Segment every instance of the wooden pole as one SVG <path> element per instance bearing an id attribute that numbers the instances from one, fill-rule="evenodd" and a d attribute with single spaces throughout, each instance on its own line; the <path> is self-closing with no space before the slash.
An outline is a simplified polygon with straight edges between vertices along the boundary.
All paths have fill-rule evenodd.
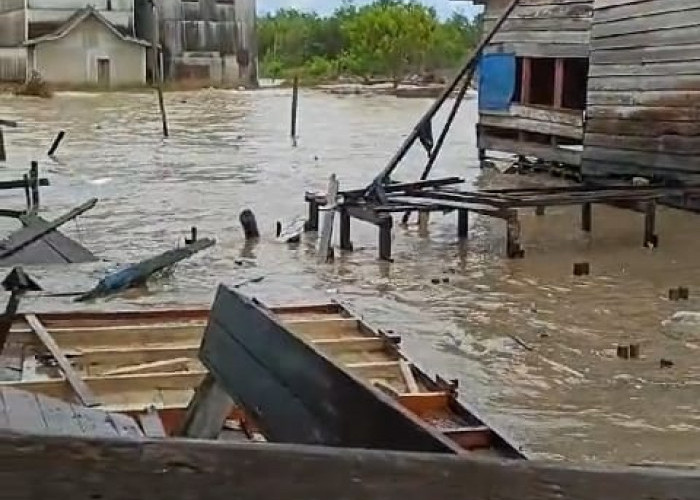
<path id="1" fill-rule="evenodd" d="M 159 27 L 158 10 L 154 0 L 151 0 L 153 16 L 152 42 L 151 44 L 153 53 L 152 70 L 152 75 L 153 83 L 156 89 L 161 117 L 163 134 L 164 137 L 169 137 L 169 131 L 167 122 L 167 118 L 163 95 L 162 84 L 162 79 L 160 69 L 159 38 Z"/>
<path id="2" fill-rule="evenodd" d="M 6 161 L 6 151 L 4 141 L 4 136 L 2 128 L 0 126 L 0 162 L 2 162 Z"/>
<path id="3" fill-rule="evenodd" d="M 296 147 L 297 131 L 297 122 L 298 100 L 298 85 L 299 81 L 298 76 L 295 75 L 293 80 L 291 114 L 291 125 L 290 134 L 294 144 Z"/>
<path id="4" fill-rule="evenodd" d="M 468 229 L 469 211 L 465 209 L 458 209 L 458 239 L 464 239 L 468 237 Z"/>
<path id="5" fill-rule="evenodd" d="M 258 239 L 260 235 L 256 219 L 254 213 L 249 209 L 245 209 L 239 214 L 239 219 L 244 231 L 244 235 L 246 240 Z"/>
<path id="6" fill-rule="evenodd" d="M 582 206 L 582 231 L 590 232 L 592 228 L 592 203 L 584 203 Z"/>
<path id="7" fill-rule="evenodd" d="M 341 250 L 349 251 L 353 250 L 353 246 L 351 240 L 351 218 L 348 212 L 345 208 L 340 208 L 339 212 L 340 226 L 340 246 Z"/>
<path id="8" fill-rule="evenodd" d="M 379 228 L 379 259 L 382 260 L 391 262 L 392 249 L 391 232 L 392 232 L 393 220 L 391 216 L 382 217 L 382 220 L 378 226 Z"/>
<path id="9" fill-rule="evenodd" d="M 467 61 L 460 71 L 418 122 L 409 135 L 402 144 L 399 149 L 379 175 L 377 175 L 370 186 L 370 188 L 385 182 L 390 176 L 418 138 L 423 125 L 434 117 L 444 103 L 468 74 L 473 74 L 473 69 L 479 59 L 482 52 L 518 4 L 520 0 L 512 0 L 506 7 L 491 29 L 482 39 L 479 44 L 470 55 Z"/>
<path id="10" fill-rule="evenodd" d="M 40 206 L 39 183 L 38 165 L 38 161 L 32 161 L 30 168 L 31 195 L 32 199 L 32 206 L 33 210 L 37 211 Z"/>
<path id="11" fill-rule="evenodd" d="M 53 156 L 58 148 L 65 135 L 65 131 L 64 130 L 60 130 L 54 140 L 50 148 L 47 153 L 48 156 Z"/>
<path id="12" fill-rule="evenodd" d="M 646 204 L 645 211 L 645 221 L 644 244 L 646 246 L 654 247 L 658 246 L 658 238 L 655 233 L 656 211 L 656 200 L 651 200 Z"/>

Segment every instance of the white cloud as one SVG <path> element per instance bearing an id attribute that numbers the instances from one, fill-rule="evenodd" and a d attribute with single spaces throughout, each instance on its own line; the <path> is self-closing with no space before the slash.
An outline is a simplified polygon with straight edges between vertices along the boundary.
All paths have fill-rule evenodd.
<path id="1" fill-rule="evenodd" d="M 280 8 L 295 8 L 306 11 L 314 11 L 324 15 L 331 13 L 337 6 L 341 4 L 341 0 L 258 0 L 258 10 L 264 13 L 274 11 Z M 480 8 L 474 5 L 469 1 L 435 0 L 420 0 L 425 4 L 435 7 L 440 16 L 448 16 L 455 10 L 463 11 L 472 15 L 479 12 Z M 370 0 L 356 0 L 356 4 L 369 3 Z"/>

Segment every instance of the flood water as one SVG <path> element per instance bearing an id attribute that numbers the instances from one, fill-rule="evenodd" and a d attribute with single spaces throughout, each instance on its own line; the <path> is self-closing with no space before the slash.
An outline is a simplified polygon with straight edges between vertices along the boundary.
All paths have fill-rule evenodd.
<path id="1" fill-rule="evenodd" d="M 214 236 L 219 243 L 150 285 L 148 291 L 88 306 L 114 309 L 211 303 L 217 284 L 264 276 L 264 280 L 241 289 L 268 302 L 316 302 L 329 299 L 346 301 L 372 323 L 401 332 L 405 349 L 427 371 L 459 380 L 462 399 L 534 457 L 624 463 L 657 462 L 700 464 L 700 329 L 669 335 L 660 323 L 679 310 L 700 310 L 700 282 L 698 216 L 662 208 L 657 219 L 660 247 L 642 248 L 643 216 L 606 207 L 594 207 L 592 236 L 580 232 L 578 209 L 550 208 L 544 217 L 522 212 L 524 260 L 504 260 L 505 228 L 501 221 L 471 215 L 469 242 L 457 244 L 455 214 L 433 215 L 427 236 L 412 226 L 394 229 L 394 264 L 378 263 L 376 228 L 354 221 L 352 238 L 357 251 L 339 256 L 333 264 L 317 266 L 311 238 L 294 247 L 274 242 L 274 223 L 305 214 L 304 190 L 325 188 L 329 174 L 337 172 L 342 188 L 365 186 L 385 163 L 430 101 L 388 97 L 332 96 L 312 91 L 301 92 L 299 147 L 293 148 L 289 138 L 289 91 L 267 90 L 253 92 L 209 91 L 166 94 L 172 138 L 162 140 L 155 96 L 147 94 L 59 94 L 49 101 L 0 96 L 0 117 L 20 120 L 21 128 L 5 131 L 9 160 L 1 169 L 3 178 L 15 178 L 26 171 L 30 159 L 38 159 L 52 186 L 41 191 L 45 217 L 54 217 L 93 196 L 101 199 L 97 207 L 63 229 L 106 261 L 95 264 L 29 268 L 48 291 L 60 292 L 89 289 L 106 270 L 174 247 L 195 224 L 203 236 Z M 469 184 L 500 184 L 523 180 L 489 174 L 483 179 L 477 164 L 474 131 L 476 103 L 467 102 L 433 175 L 462 175 Z M 242 208 L 253 208 L 264 236 L 258 246 L 246 248 L 237 217 Z M 616 343 L 641 343 L 641 360 L 623 360 L 614 356 Z M 396 179 L 416 179 L 424 156 L 417 152 L 397 172 Z M 74 308 L 68 299 L 40 299 L 26 304 L 36 310 Z M 58 129 L 68 131 L 55 162 L 44 155 Z M 23 208 L 24 194 L 0 192 L 0 206 Z M 690 301 L 668 302 L 669 287 L 690 286 Z M 591 276 L 572 277 L 573 262 L 591 262 Z M 659 368 L 660 358 L 674 361 L 672 368 Z M 450 281 L 434 285 L 431 279 L 445 277 Z M 13 223 L 1 221 L 3 231 Z"/>

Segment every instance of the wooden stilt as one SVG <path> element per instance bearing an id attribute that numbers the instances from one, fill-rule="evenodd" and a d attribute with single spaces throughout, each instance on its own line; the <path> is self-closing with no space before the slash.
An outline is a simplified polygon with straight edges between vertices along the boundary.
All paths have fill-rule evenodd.
<path id="1" fill-rule="evenodd" d="M 656 211 L 656 200 L 651 200 L 646 204 L 645 211 L 645 218 L 644 241 L 644 246 L 654 247 L 658 247 L 658 237 L 655 233 Z"/>
<path id="2" fill-rule="evenodd" d="M 464 239 L 468 237 L 468 231 L 469 211 L 465 209 L 458 209 L 458 239 Z"/>
<path id="3" fill-rule="evenodd" d="M 427 235 L 428 231 L 430 212 L 428 211 L 418 211 L 418 230 L 419 234 L 423 235 Z"/>
<path id="4" fill-rule="evenodd" d="M 297 130 L 297 121 L 298 99 L 298 88 L 299 78 L 295 74 L 293 81 L 292 95 L 291 122 L 290 135 L 293 141 L 293 145 L 296 146 Z"/>
<path id="5" fill-rule="evenodd" d="M 180 436 L 201 439 L 217 439 L 232 408 L 233 403 L 230 397 L 218 384 L 211 374 L 207 374 L 195 393 L 188 407 L 184 423 L 179 433 Z"/>
<path id="6" fill-rule="evenodd" d="M 317 232 L 319 225 L 319 203 L 313 195 L 307 197 L 308 209 L 308 217 L 305 223 L 304 229 L 308 232 Z"/>
<path id="7" fill-rule="evenodd" d="M 582 206 L 582 219 L 581 217 L 582 230 L 587 232 L 591 232 L 592 226 L 592 203 L 584 203 Z"/>
<path id="8" fill-rule="evenodd" d="M 379 229 L 379 260 L 391 261 L 392 245 L 391 236 L 393 223 L 393 219 L 390 217 L 382 217 L 381 221 L 378 225 Z"/>
<path id="9" fill-rule="evenodd" d="M 524 251 L 521 246 L 520 241 L 521 226 L 518 219 L 517 212 L 513 211 L 507 219 L 507 254 L 508 258 L 520 258 L 524 257 Z"/>
<path id="10" fill-rule="evenodd" d="M 0 162 L 2 162 L 6 161 L 6 153 L 4 140 L 4 136 L 2 128 L 0 128 Z"/>
<path id="11" fill-rule="evenodd" d="M 30 179 L 28 174 L 23 174 L 24 189 L 25 193 L 27 212 L 31 212 L 32 208 L 32 200 L 30 192 Z"/>
<path id="12" fill-rule="evenodd" d="M 340 229 L 340 246 L 341 250 L 352 251 L 353 247 L 351 240 L 351 218 L 347 210 L 343 208 L 339 209 Z"/>
<path id="13" fill-rule="evenodd" d="M 39 186 L 38 161 L 33 161 L 32 160 L 30 170 L 31 195 L 32 201 L 32 206 L 34 210 L 38 210 L 40 205 Z"/>

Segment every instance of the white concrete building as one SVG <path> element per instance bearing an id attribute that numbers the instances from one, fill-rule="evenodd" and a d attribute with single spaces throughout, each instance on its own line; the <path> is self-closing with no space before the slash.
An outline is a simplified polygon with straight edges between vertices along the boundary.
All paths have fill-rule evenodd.
<path id="1" fill-rule="evenodd" d="M 98 11 L 90 6 L 77 11 L 56 30 L 26 42 L 27 50 L 28 72 L 37 71 L 45 81 L 56 84 L 80 86 L 91 85 L 107 88 L 146 84 L 146 50 L 150 47 L 148 43 L 126 35 L 118 29 Z"/>

